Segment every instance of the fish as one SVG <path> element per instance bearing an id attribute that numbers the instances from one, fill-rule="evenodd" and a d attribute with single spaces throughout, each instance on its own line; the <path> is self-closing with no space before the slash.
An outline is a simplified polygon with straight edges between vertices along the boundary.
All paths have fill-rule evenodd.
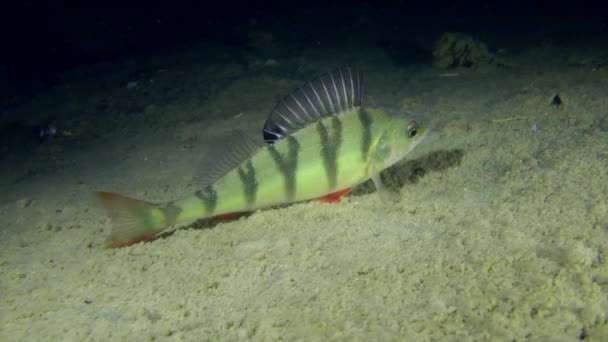
<path id="1" fill-rule="evenodd" d="M 216 167 L 209 172 L 209 180 L 202 182 L 191 195 L 181 199 L 160 203 L 153 203 L 112 192 L 100 191 L 95 194 L 111 219 L 112 227 L 109 245 L 115 248 L 128 246 L 151 239 L 168 228 L 202 219 L 227 217 L 271 207 L 316 199 L 324 203 L 336 203 L 356 186 L 371 178 L 379 193 L 386 193 L 380 177 L 380 172 L 401 160 L 420 143 L 424 140 L 430 130 L 429 125 L 421 116 L 387 107 L 364 105 L 362 75 L 356 68 L 345 64 L 302 85 L 291 92 L 274 107 L 263 126 L 260 142 L 246 141 L 234 145 L 214 161 Z"/>

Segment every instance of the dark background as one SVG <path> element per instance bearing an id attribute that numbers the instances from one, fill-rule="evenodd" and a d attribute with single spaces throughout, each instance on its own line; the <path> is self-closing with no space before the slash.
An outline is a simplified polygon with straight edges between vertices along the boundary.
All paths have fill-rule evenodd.
<path id="1" fill-rule="evenodd" d="M 547 41 L 567 48 L 573 45 L 594 44 L 596 48 L 608 43 L 608 18 L 606 6 L 597 3 L 523 2 L 427 2 L 423 4 L 405 1 L 315 2 L 291 1 L 272 2 L 238 1 L 165 2 L 51 1 L 22 1 L 2 5 L 0 71 L 0 78 L 4 96 L 25 95 L 40 91 L 58 82 L 61 73 L 74 67 L 116 60 L 170 49 L 174 46 L 203 40 L 234 47 L 246 47 L 247 33 L 251 30 L 267 30 L 284 42 L 322 39 L 326 41 L 345 39 L 357 39 L 390 42 L 384 45 L 391 48 L 415 34 L 423 38 L 427 33 L 429 41 L 439 33 L 449 31 L 464 32 L 480 38 L 492 46 L 514 49 L 520 49 Z"/>

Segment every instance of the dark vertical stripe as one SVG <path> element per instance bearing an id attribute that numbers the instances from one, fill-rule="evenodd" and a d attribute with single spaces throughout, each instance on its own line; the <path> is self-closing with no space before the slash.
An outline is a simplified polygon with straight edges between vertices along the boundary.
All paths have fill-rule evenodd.
<path id="1" fill-rule="evenodd" d="M 251 160 L 248 160 L 243 169 L 243 167 L 239 167 L 238 174 L 243 186 L 244 194 L 248 207 L 252 207 L 255 202 L 257 191 L 257 184 L 254 167 L 253 166 Z"/>
<path id="2" fill-rule="evenodd" d="M 331 118 L 332 131 L 330 136 L 322 121 L 318 122 L 317 129 L 321 142 L 321 154 L 330 190 L 335 189 L 337 181 L 337 175 L 338 171 L 337 158 L 342 142 L 342 123 L 338 117 L 335 116 Z"/>
<path id="3" fill-rule="evenodd" d="M 269 153 L 275 162 L 278 168 L 281 172 L 284 178 L 286 195 L 288 200 L 292 200 L 295 196 L 296 188 L 295 175 L 296 175 L 299 151 L 300 146 L 297 140 L 292 136 L 288 136 L 284 138 L 288 146 L 288 150 L 286 156 L 282 156 L 276 149 L 274 145 L 269 146 L 268 149 Z"/>
<path id="4" fill-rule="evenodd" d="M 179 206 L 175 205 L 173 202 L 171 202 L 159 206 L 165 216 L 165 218 L 169 224 L 173 224 L 177 221 L 177 217 L 178 217 L 182 210 Z"/>
<path id="5" fill-rule="evenodd" d="M 216 207 L 217 203 L 217 194 L 211 185 L 209 185 L 203 189 L 195 191 L 195 196 L 200 199 L 203 203 L 205 207 L 207 214 L 208 215 L 212 214 Z"/>
<path id="6" fill-rule="evenodd" d="M 358 111 L 358 117 L 360 121 L 362 129 L 361 145 L 362 161 L 367 161 L 369 151 L 371 144 L 371 130 L 372 120 L 369 114 L 364 110 L 366 109 L 362 108 Z"/>

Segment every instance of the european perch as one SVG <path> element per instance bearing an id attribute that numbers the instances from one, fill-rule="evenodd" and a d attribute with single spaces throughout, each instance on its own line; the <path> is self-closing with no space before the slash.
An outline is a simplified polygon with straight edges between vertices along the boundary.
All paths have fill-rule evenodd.
<path id="1" fill-rule="evenodd" d="M 299 87 L 278 103 L 269 116 L 263 128 L 264 143 L 247 142 L 232 148 L 218 162 L 214 179 L 205 183 L 188 198 L 164 203 L 152 203 L 109 192 L 96 192 L 98 197 L 112 219 L 111 247 L 123 247 L 150 239 L 168 227 L 204 218 L 221 217 L 228 214 L 248 212 L 267 207 L 319 198 L 324 202 L 336 202 L 355 186 L 371 178 L 379 192 L 384 190 L 378 173 L 402 159 L 425 138 L 429 131 L 427 125 L 410 114 L 386 108 L 363 105 L 363 87 L 360 73 L 348 66 L 337 69 Z"/>

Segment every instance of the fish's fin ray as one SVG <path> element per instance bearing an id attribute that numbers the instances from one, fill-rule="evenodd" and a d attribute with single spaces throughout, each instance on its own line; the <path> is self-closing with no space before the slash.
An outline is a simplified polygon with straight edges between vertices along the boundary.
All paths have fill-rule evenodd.
<path id="1" fill-rule="evenodd" d="M 152 213 L 155 209 L 161 210 L 156 204 L 129 197 L 116 193 L 100 191 L 95 194 L 110 217 L 112 222 L 112 228 L 110 246 L 114 248 L 129 246 L 150 239 L 162 231 L 166 226 L 163 219 L 159 218 Z M 163 212 L 159 212 L 161 216 Z"/>
<path id="2" fill-rule="evenodd" d="M 375 173 L 371 178 L 377 190 L 377 192 L 381 200 L 385 204 L 389 204 L 398 202 L 399 198 L 397 194 L 385 187 L 382 181 L 379 173 Z"/>
<path id="3" fill-rule="evenodd" d="M 253 155 L 261 148 L 265 146 L 263 141 L 259 141 L 239 130 L 235 130 L 221 141 L 211 154 L 205 158 L 206 164 L 198 171 L 201 176 L 197 177 L 198 186 L 204 186 L 211 185 L 230 171 L 241 164 Z"/>
<path id="4" fill-rule="evenodd" d="M 361 77 L 358 71 L 347 65 L 325 74 L 297 88 L 276 105 L 267 119 L 263 129 L 263 136 L 265 141 L 270 144 L 320 119 L 350 110 L 361 105 L 363 96 L 361 81 Z"/>

